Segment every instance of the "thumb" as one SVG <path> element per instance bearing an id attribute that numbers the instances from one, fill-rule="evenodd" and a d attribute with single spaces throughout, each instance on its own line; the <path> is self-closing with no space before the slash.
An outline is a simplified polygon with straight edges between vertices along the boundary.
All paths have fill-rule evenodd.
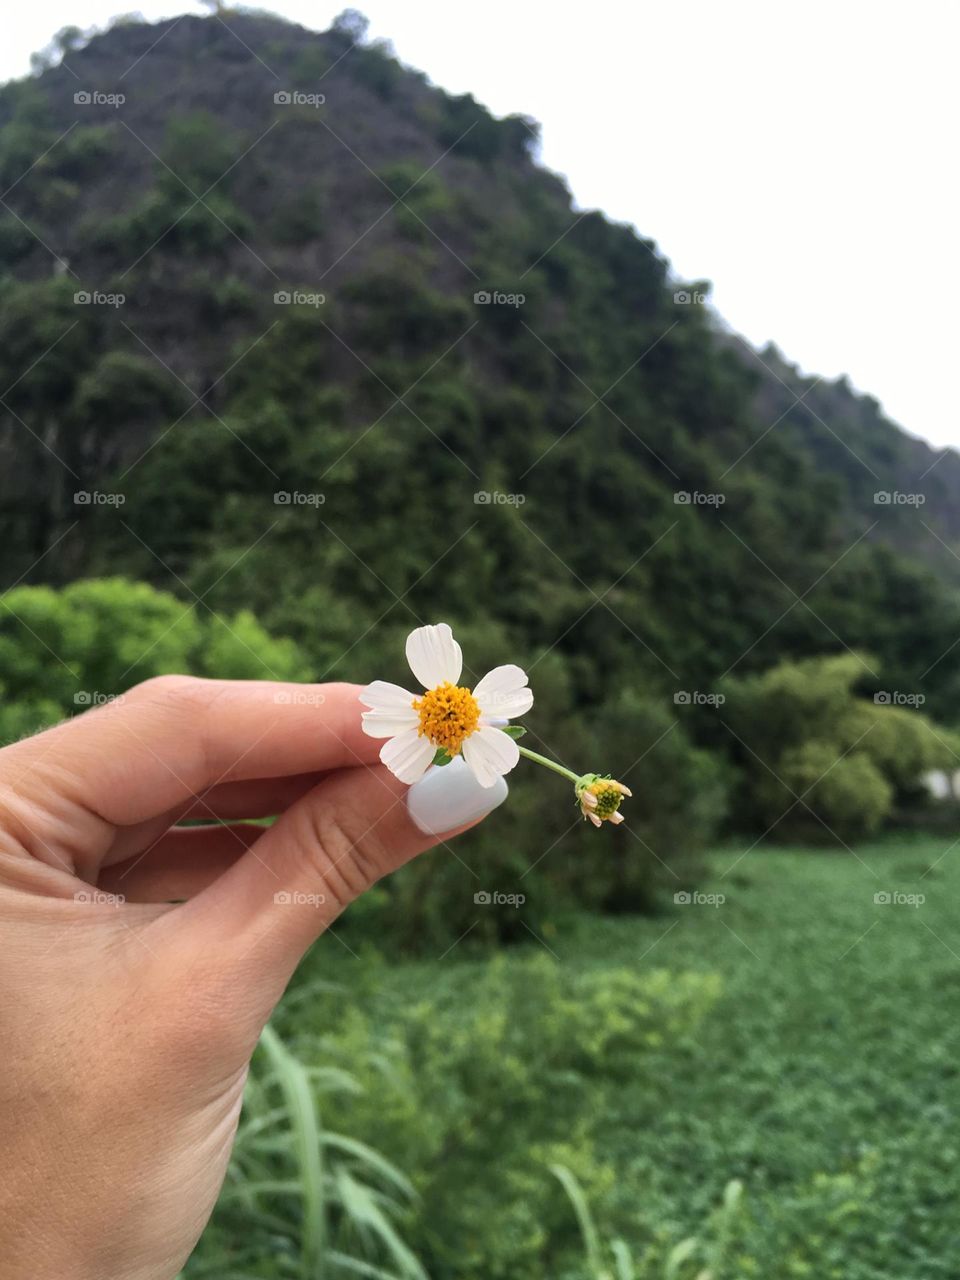
<path id="1" fill-rule="evenodd" d="M 388 873 L 399 868 L 416 855 L 471 827 L 508 797 L 505 779 L 483 788 L 459 757 L 442 769 L 432 769 L 412 788 L 398 781 L 384 766 L 346 768 L 333 773 L 286 812 L 224 875 L 175 913 L 182 941 L 192 942 L 209 954 L 211 941 L 233 970 L 233 988 L 254 996 L 255 1014 L 265 1021 L 306 949 L 341 914 L 348 904 Z"/>

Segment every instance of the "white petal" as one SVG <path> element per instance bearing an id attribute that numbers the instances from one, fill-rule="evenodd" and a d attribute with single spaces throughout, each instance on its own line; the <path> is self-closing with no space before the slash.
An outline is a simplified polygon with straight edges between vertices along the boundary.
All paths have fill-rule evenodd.
<path id="1" fill-rule="evenodd" d="M 527 686 L 529 676 L 518 666 L 510 664 L 495 668 L 482 678 L 472 692 L 484 716 L 513 717 L 525 714 L 533 704 L 533 693 Z"/>
<path id="2" fill-rule="evenodd" d="M 458 643 L 454 640 L 448 623 L 421 627 L 411 632 L 406 641 L 406 657 L 413 673 L 426 689 L 431 689 L 445 682 L 458 683 L 462 669 L 462 652 Z"/>
<path id="3" fill-rule="evenodd" d="M 371 710 L 362 714 L 361 722 L 367 737 L 391 737 L 416 726 L 418 717 L 413 707 L 414 694 L 398 685 L 391 685 L 386 680 L 375 680 L 357 695 L 361 702 Z"/>
<path id="4" fill-rule="evenodd" d="M 363 732 L 372 738 L 389 738 L 403 733 L 412 728 L 417 729 L 419 722 L 419 715 L 411 706 L 406 712 L 380 711 L 372 711 L 364 712 L 361 717 Z"/>
<path id="5" fill-rule="evenodd" d="M 389 738 L 418 725 L 418 714 L 412 705 L 416 696 L 394 684 L 382 681 L 375 681 L 360 692 L 359 701 L 372 709 L 362 713 L 362 728 L 367 735 L 376 738 Z"/>
<path id="6" fill-rule="evenodd" d="M 420 736 L 416 728 L 404 732 L 386 742 L 380 752 L 380 759 L 401 782 L 412 783 L 417 781 L 424 773 L 429 766 L 435 753 L 435 749 L 426 737 Z"/>
<path id="7" fill-rule="evenodd" d="M 489 787 L 495 784 L 497 778 L 513 769 L 519 761 L 519 749 L 516 741 L 500 730 L 487 726 L 482 726 L 463 741 L 462 752 L 464 759 L 482 787 Z"/>
<path id="8" fill-rule="evenodd" d="M 362 704 L 376 711 L 399 710 L 410 708 L 414 700 L 418 696 L 394 684 L 378 679 L 362 689 L 358 697 Z"/>

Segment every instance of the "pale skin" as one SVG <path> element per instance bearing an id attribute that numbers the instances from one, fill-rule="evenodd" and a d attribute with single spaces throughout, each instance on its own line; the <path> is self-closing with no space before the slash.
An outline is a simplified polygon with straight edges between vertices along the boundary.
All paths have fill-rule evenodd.
<path id="1" fill-rule="evenodd" d="M 169 675 L 138 685 L 120 702 L 102 707 L 0 751 L 0 1055 L 0 1275 L 15 1280 L 164 1280 L 177 1275 L 210 1217 L 228 1164 L 250 1058 L 262 1029 L 303 953 L 351 901 L 382 877 L 440 840 L 420 833 L 407 816 L 404 787 L 376 759 L 381 744 L 361 732 L 358 686 L 211 681 Z M 217 817 L 230 825 L 184 828 L 177 822 Z M 271 827 L 243 825 L 243 819 L 280 815 Z"/>

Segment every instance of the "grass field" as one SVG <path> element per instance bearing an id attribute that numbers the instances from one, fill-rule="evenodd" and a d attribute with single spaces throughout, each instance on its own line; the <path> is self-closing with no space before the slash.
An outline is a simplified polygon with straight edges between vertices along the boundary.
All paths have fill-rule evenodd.
<path id="1" fill-rule="evenodd" d="M 727 1252 L 711 1277 L 928 1280 L 960 1274 L 960 1137 L 957 1119 L 960 1048 L 960 848 L 948 838 L 911 837 L 858 847 L 855 854 L 793 849 L 716 852 L 698 892 L 709 900 L 666 906 L 660 916 L 574 919 L 540 943 L 508 949 L 494 963 L 503 994 L 490 986 L 491 957 L 462 943 L 437 960 L 385 963 L 324 939 L 274 1021 L 285 1041 L 303 1060 L 356 1067 L 369 1043 L 383 1051 L 381 1067 L 366 1073 L 364 1101 L 339 1100 L 328 1120 L 386 1152 L 423 1196 L 399 1226 L 433 1277 L 587 1277 L 573 1212 L 547 1166 L 566 1163 L 580 1178 L 603 1240 L 621 1237 L 630 1248 L 636 1277 L 661 1276 L 669 1245 L 706 1229 L 730 1179 L 742 1180 L 745 1198 Z M 598 1054 L 567 1057 L 566 1032 L 539 1014 L 536 985 L 519 997 L 508 979 L 538 956 L 534 972 L 573 975 L 591 1001 L 611 974 L 652 989 L 670 973 L 719 976 L 691 1020 L 663 1029 L 654 1016 L 635 1052 L 615 1028 L 631 1003 L 607 999 L 602 1021 L 572 1025 L 571 1040 L 600 1036 Z M 516 1217 L 516 1198 L 525 1197 L 544 1225 L 544 1239 L 531 1240 L 531 1222 Z M 308 998 L 319 975 L 337 984 L 341 993 Z M 413 1136 L 448 1116 L 434 1143 Z M 696 1257 L 676 1276 L 700 1275 Z M 500 1175 L 484 1176 L 488 1164 L 503 1161 Z M 492 1044 L 490 1063 L 482 1064 L 484 1039 Z"/>

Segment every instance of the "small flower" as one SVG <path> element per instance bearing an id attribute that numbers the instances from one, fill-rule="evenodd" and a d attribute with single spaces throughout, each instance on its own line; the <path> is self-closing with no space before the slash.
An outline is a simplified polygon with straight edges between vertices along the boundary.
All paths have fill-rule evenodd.
<path id="1" fill-rule="evenodd" d="M 489 787 L 519 762 L 518 744 L 501 728 L 509 719 L 525 714 L 534 703 L 526 673 L 517 665 L 496 666 L 471 690 L 458 684 L 462 669 L 462 652 L 446 622 L 414 629 L 406 640 L 406 657 L 413 673 L 426 690 L 419 696 L 391 683 L 377 680 L 362 690 L 359 699 L 369 709 L 362 714 L 363 730 L 371 737 L 388 739 L 379 753 L 381 761 L 403 782 L 413 783 L 423 775 L 439 749 L 451 757 L 461 754 L 482 787 Z"/>
<path id="2" fill-rule="evenodd" d="M 604 820 L 616 824 L 623 822 L 623 815 L 618 811 L 623 798 L 632 796 L 632 792 L 623 784 L 608 777 L 604 777 L 594 774 L 586 774 L 578 782 L 574 791 L 583 816 L 599 829 Z"/>

